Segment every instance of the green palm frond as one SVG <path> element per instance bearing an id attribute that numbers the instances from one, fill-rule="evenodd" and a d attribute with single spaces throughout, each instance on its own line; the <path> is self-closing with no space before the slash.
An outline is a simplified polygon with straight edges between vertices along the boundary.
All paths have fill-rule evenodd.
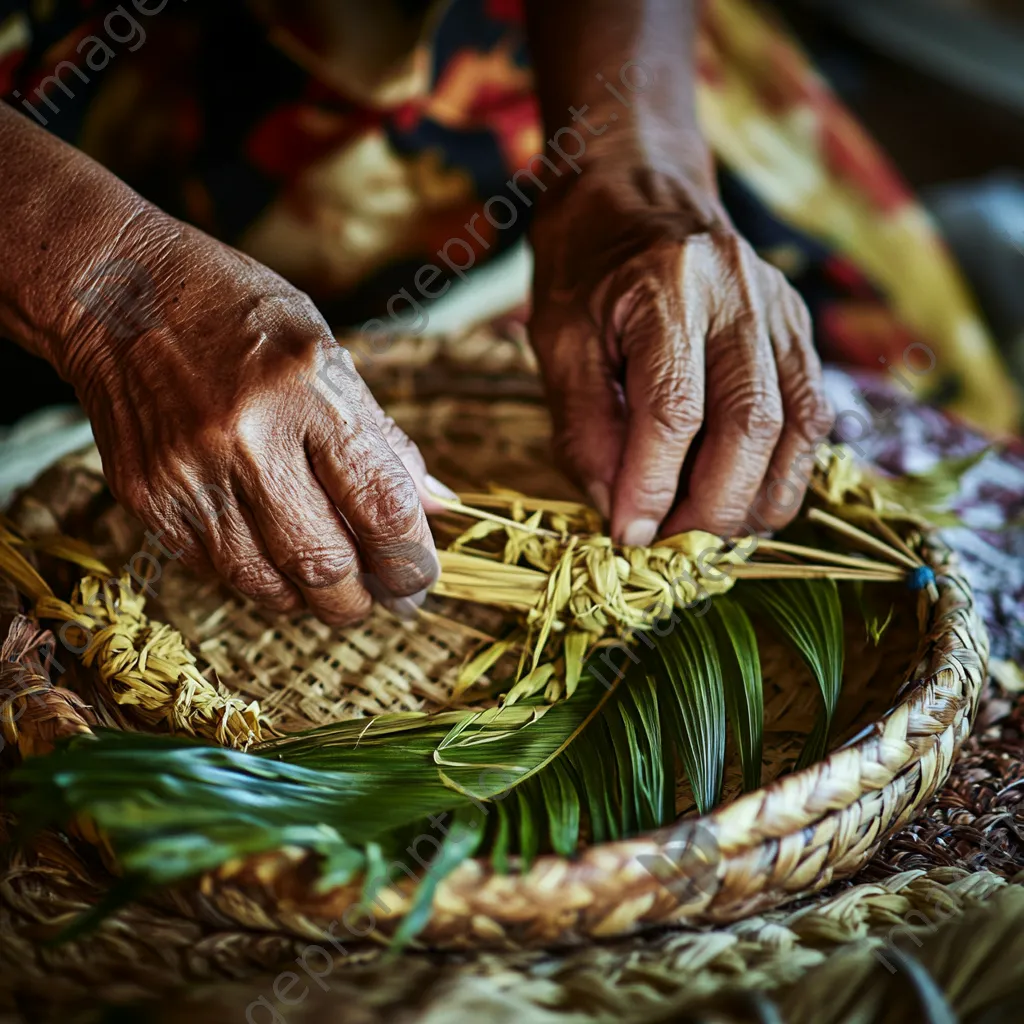
<path id="1" fill-rule="evenodd" d="M 660 640 L 655 649 L 662 662 L 666 683 L 663 696 L 672 737 L 681 758 L 699 813 L 707 813 L 720 799 L 724 769 L 726 734 L 726 705 L 717 646 L 711 628 L 700 618 L 685 614 L 672 632 Z"/>
<path id="2" fill-rule="evenodd" d="M 341 885 L 364 872 L 370 901 L 386 864 L 401 863 L 415 835 L 429 833 L 438 818 L 451 822 L 396 938 L 407 942 L 427 920 L 433 892 L 443 876 L 468 856 L 484 851 L 500 872 L 526 866 L 545 848 L 565 857 L 577 852 L 582 837 L 595 842 L 631 836 L 676 819 L 676 763 L 682 764 L 698 811 L 705 814 L 721 800 L 728 721 L 731 717 L 746 789 L 760 784 L 763 716 L 760 665 L 754 631 L 741 603 L 773 619 L 815 671 L 825 704 L 807 749 L 823 753 L 842 674 L 842 626 L 835 584 L 827 580 L 746 583 L 743 600 L 716 598 L 705 618 L 685 612 L 653 630 L 625 670 L 611 675 L 584 670 L 571 696 L 549 705 L 539 694 L 484 710 L 458 709 L 431 714 L 401 713 L 339 723 L 262 744 L 249 753 L 146 734 L 106 731 L 72 741 L 51 755 L 26 761 L 14 775 L 22 823 L 36 827 L 86 817 L 108 838 L 134 893 L 140 885 L 167 885 L 218 867 L 230 859 L 291 845 L 319 854 L 322 886 Z"/>
<path id="3" fill-rule="evenodd" d="M 797 761 L 797 769 L 821 759 L 827 748 L 829 734 L 842 683 L 844 652 L 844 635 L 842 609 L 837 586 L 833 580 L 796 580 L 752 583 L 736 592 L 737 600 L 778 628 L 789 642 L 797 649 L 817 680 L 822 695 L 823 707 Z"/>
<path id="4" fill-rule="evenodd" d="M 709 614 L 720 656 L 725 701 L 741 762 L 744 790 L 751 791 L 760 786 L 763 751 L 763 688 L 757 642 L 751 622 L 740 604 L 728 597 L 723 597 L 711 604 Z"/>

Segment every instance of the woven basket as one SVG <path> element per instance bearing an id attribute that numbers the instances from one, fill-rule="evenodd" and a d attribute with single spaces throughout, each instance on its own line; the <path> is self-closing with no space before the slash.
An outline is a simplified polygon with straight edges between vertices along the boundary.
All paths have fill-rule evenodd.
<path id="1" fill-rule="evenodd" d="M 820 696 L 804 664 L 770 635 L 760 635 L 765 691 L 764 788 L 741 796 L 737 771 L 727 774 L 725 803 L 700 819 L 683 807 L 678 825 L 639 838 L 586 847 L 573 859 L 542 855 L 527 872 L 497 875 L 486 861 L 465 862 L 439 886 L 422 942 L 445 948 L 546 946 L 624 934 L 652 926 L 734 921 L 853 874 L 946 780 L 954 757 L 972 725 L 985 672 L 987 635 L 974 610 L 971 591 L 947 548 L 931 533 L 917 547 L 938 578 L 938 598 L 921 618 L 917 599 L 908 590 L 898 604 L 892 625 L 877 648 L 865 639 L 862 620 L 847 622 L 847 668 L 829 756 L 805 770 L 783 775 L 813 723 Z M 359 627 L 338 633 L 308 617 L 275 618 L 217 583 L 198 581 L 170 562 L 152 583 L 159 596 L 148 605 L 150 616 L 170 622 L 186 636 L 207 676 L 245 699 L 257 699 L 278 730 L 290 731 L 350 717 L 400 710 L 431 710 L 447 703 L 462 661 L 502 624 L 497 610 L 430 598 L 419 621 L 404 624 L 379 608 Z M 431 471 L 457 489 L 481 490 L 491 481 L 547 497 L 576 497 L 549 462 L 547 417 L 531 362 L 522 345 L 482 334 L 453 345 L 400 343 L 361 371 L 391 414 L 420 445 Z M 175 906 L 204 921 L 310 938 L 321 937 L 340 921 L 357 933 L 360 884 L 319 891 L 313 855 L 290 848 L 230 864 L 173 894 Z M 63 461 L 20 498 L 11 515 L 23 531 L 36 537 L 57 529 L 89 540 L 110 565 L 137 549 L 138 527 L 111 501 L 92 451 Z M 94 723 L 139 728 L 129 710 L 103 700 L 80 665 L 69 683 L 92 707 L 56 688 L 7 729 L 25 756 L 47 748 L 57 735 L 86 730 Z M 374 939 L 388 936 L 407 907 L 411 881 L 385 910 L 374 906 Z M 70 590 L 73 573 L 43 560 L 39 565 L 56 590 Z M 686 876 L 687 885 L 667 883 L 663 864 Z"/>

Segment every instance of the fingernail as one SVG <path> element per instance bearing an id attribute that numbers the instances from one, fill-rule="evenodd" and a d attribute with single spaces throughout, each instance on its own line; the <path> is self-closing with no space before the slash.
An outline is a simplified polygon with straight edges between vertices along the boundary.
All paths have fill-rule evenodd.
<path id="1" fill-rule="evenodd" d="M 655 520 L 642 518 L 634 520 L 627 524 L 622 535 L 625 546 L 634 546 L 643 547 L 650 546 L 657 534 L 659 525 Z"/>
<path id="2" fill-rule="evenodd" d="M 458 496 L 452 489 L 448 487 L 436 478 L 429 474 L 424 477 L 424 482 L 427 489 L 434 496 L 448 500 L 454 501 L 458 501 Z"/>
<path id="3" fill-rule="evenodd" d="M 394 614 L 401 619 L 409 621 L 416 618 L 419 609 L 426 599 L 428 591 L 424 590 L 409 596 L 390 599 L 382 603 Z"/>
<path id="4" fill-rule="evenodd" d="M 603 518 L 607 519 L 610 514 L 610 498 L 609 489 L 607 485 L 600 481 L 593 481 L 588 488 L 588 492 L 595 508 L 600 513 Z"/>

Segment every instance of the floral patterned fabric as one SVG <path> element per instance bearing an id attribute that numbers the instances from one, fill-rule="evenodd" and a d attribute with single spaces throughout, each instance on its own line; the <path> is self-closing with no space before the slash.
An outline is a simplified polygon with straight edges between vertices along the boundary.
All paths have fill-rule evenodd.
<path id="1" fill-rule="evenodd" d="M 375 0 L 370 18 L 363 3 L 324 4 L 324 62 L 256 18 L 244 0 L 145 0 L 118 6 L 98 0 L 51 0 L 31 4 L 0 1 L 0 96 L 92 155 L 154 201 L 274 266 L 324 303 L 361 296 L 369 310 L 454 237 L 465 241 L 481 262 L 513 242 L 528 218 L 501 232 L 476 215 L 544 145 L 518 0 Z M 914 393 L 994 431 L 1014 430 L 1020 413 L 1016 394 L 957 270 L 923 210 L 896 173 L 783 30 L 748 0 L 709 0 L 698 44 L 699 110 L 705 131 L 720 160 L 723 196 L 737 225 L 760 251 L 787 272 L 813 308 L 820 347 L 827 359 L 901 372 Z"/>
<path id="2" fill-rule="evenodd" d="M 827 381 L 829 396 L 838 413 L 835 437 L 852 446 L 856 455 L 890 474 L 926 473 L 944 461 L 986 453 L 960 476 L 959 487 L 948 508 L 963 524 L 943 529 L 942 536 L 963 562 L 992 641 L 991 657 L 1024 664 L 1024 444 L 1019 440 L 998 444 L 942 410 L 917 403 L 897 380 L 883 375 L 830 370 Z"/>

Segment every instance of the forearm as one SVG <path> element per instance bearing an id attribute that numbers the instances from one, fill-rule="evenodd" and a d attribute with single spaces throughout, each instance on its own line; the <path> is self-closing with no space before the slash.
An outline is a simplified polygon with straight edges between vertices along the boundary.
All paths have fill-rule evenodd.
<path id="1" fill-rule="evenodd" d="M 650 168 L 695 189 L 714 193 L 713 165 L 697 124 L 695 96 L 695 53 L 699 0 L 568 0 L 556 4 L 546 0 L 526 0 L 526 23 L 544 124 L 549 137 L 572 118 L 586 141 L 586 153 L 580 165 L 608 160 Z"/>
<path id="2" fill-rule="evenodd" d="M 0 274 L 0 335 L 11 339 L 52 363 L 64 377 L 70 377 L 78 339 L 82 332 L 83 308 L 79 296 L 95 270 L 123 249 L 126 235 L 144 232 L 159 212 L 120 180 L 75 149 L 52 136 L 0 102 L 0 251 L 4 258 Z"/>

